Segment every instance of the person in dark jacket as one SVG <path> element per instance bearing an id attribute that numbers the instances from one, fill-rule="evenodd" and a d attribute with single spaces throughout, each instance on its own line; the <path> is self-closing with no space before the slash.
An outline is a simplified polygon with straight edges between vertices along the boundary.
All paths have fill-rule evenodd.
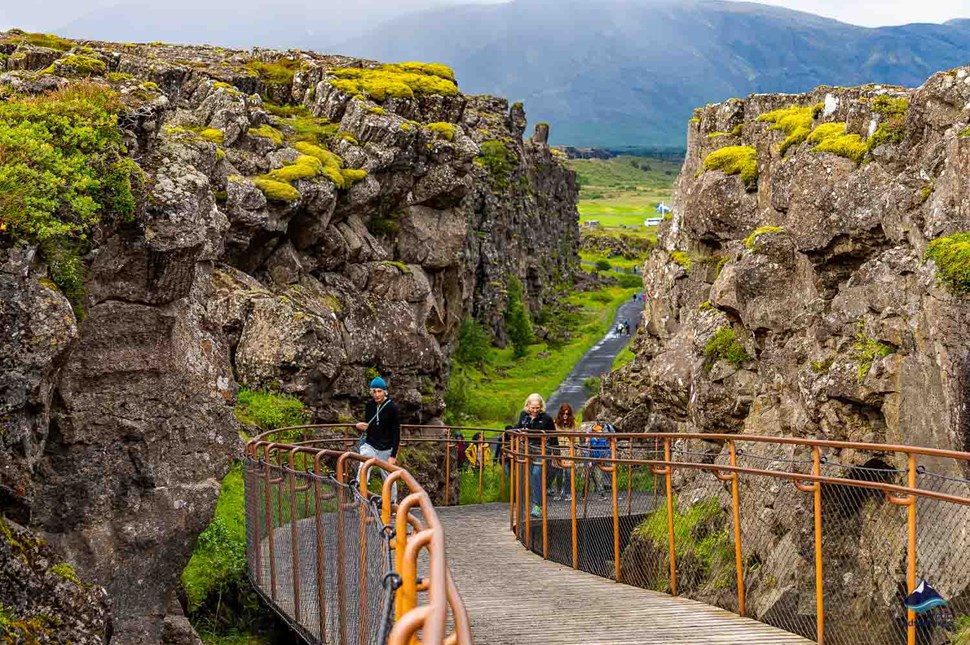
<path id="1" fill-rule="evenodd" d="M 516 428 L 531 432 L 555 432 L 554 420 L 545 412 L 545 400 L 537 393 L 533 393 L 526 399 L 523 410 L 519 417 Z M 542 475 L 542 460 L 536 459 L 531 462 L 530 471 L 530 494 L 531 516 L 536 517 L 541 516 L 541 497 L 543 488 Z M 531 437 L 529 441 L 529 453 L 538 455 L 541 451 L 541 437 Z M 551 453 L 547 444 L 547 454 Z"/>
<path id="2" fill-rule="evenodd" d="M 396 405 L 389 397 L 385 380 L 378 376 L 370 382 L 370 392 L 373 398 L 365 405 L 365 416 L 367 420 L 355 424 L 356 429 L 367 432 L 358 450 L 359 454 L 368 457 L 375 457 L 392 465 L 396 464 L 396 458 L 400 443 L 400 426 L 399 411 Z M 389 474 L 385 471 L 379 468 L 382 478 L 386 479 Z M 392 500 L 396 500 L 396 484 L 392 490 Z"/>

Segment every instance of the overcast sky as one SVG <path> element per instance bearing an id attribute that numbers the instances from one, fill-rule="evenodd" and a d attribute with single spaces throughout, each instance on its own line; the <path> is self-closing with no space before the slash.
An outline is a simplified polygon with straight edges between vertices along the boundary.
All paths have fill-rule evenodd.
<path id="1" fill-rule="evenodd" d="M 817 14 L 864 26 L 894 25 L 915 22 L 942 22 L 954 18 L 970 18 L 970 0 L 767 0 L 764 4 L 772 4 Z M 0 28 L 19 27 L 31 30 L 53 31 L 93 9 L 110 6 L 127 0 L 46 0 L 39 2 L 0 0 Z M 265 19 L 269 19 L 277 3 L 260 0 L 197 0 L 196 5 L 221 6 L 248 9 L 259 4 L 266 9 Z M 305 4 L 309 12 L 320 4 L 312 0 L 289 0 L 288 5 Z M 476 0 L 439 0 L 443 3 L 472 2 Z M 397 4 L 398 0 L 383 0 L 390 4 Z M 494 2 L 503 0 L 483 0 Z"/>

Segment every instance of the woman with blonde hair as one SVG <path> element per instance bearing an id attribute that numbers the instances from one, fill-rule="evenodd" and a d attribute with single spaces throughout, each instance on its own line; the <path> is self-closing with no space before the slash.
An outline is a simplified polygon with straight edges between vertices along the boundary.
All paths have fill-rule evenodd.
<path id="1" fill-rule="evenodd" d="M 550 486 L 554 489 L 554 500 L 570 501 L 570 493 L 568 481 L 571 463 L 567 460 L 560 459 L 560 463 L 563 467 L 555 468 Z M 576 431 L 576 420 L 571 406 L 567 403 L 563 403 L 560 407 L 554 422 L 556 433 L 567 433 Z M 569 455 L 570 445 L 574 443 L 574 438 L 559 435 L 556 441 L 560 457 Z"/>
<path id="2" fill-rule="evenodd" d="M 517 425 L 513 428 L 530 432 L 552 432 L 555 428 L 553 420 L 545 411 L 545 401 L 539 393 L 531 393 L 525 401 Z M 531 515 L 535 517 L 541 517 L 541 509 L 540 504 L 543 487 L 542 474 L 542 460 L 531 460 L 530 479 L 530 493 Z M 529 442 L 529 453 L 537 455 L 541 452 L 541 437 L 530 437 Z"/>

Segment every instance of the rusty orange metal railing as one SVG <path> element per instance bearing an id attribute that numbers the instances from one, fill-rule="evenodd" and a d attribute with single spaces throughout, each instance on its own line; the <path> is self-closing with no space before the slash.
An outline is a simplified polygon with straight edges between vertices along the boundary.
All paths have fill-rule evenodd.
<path id="1" fill-rule="evenodd" d="M 748 518 L 742 507 L 741 485 L 771 482 L 791 482 L 796 490 L 811 494 L 812 565 L 805 563 L 800 568 L 813 570 L 814 630 L 790 610 L 788 616 L 765 614 L 752 616 L 824 643 L 943 642 L 970 639 L 970 566 L 941 575 L 948 563 L 965 560 L 970 550 L 970 453 L 921 447 L 760 436 L 674 433 L 597 435 L 609 442 L 608 455 L 592 456 L 588 433 L 556 433 L 587 447 L 577 449 L 571 440 L 567 456 L 546 454 L 546 434 L 516 432 L 508 449 L 513 467 L 510 505 L 513 529 L 524 545 L 548 559 L 550 522 L 571 524 L 559 534 L 572 543 L 555 560 L 582 569 L 578 552 L 597 551 L 601 556 L 599 573 L 621 582 L 630 566 L 620 564 L 632 541 L 622 548 L 619 474 L 640 468 L 653 477 L 650 487 L 655 503 L 639 511 L 636 523 L 652 533 L 652 544 L 664 546 L 667 572 L 663 587 L 673 595 L 679 594 L 680 540 L 693 540 L 677 533 L 681 505 L 689 510 L 691 503 L 677 500 L 673 479 L 679 475 L 681 490 L 707 490 L 723 501 L 726 523 L 724 541 L 730 536 L 735 599 L 720 604 L 742 615 L 752 615 L 747 597 L 752 587 L 745 579 L 753 570 L 741 535 L 746 531 L 750 537 L 758 518 Z M 917 586 L 918 544 L 935 545 L 924 553 L 922 571 L 936 571 L 954 598 L 949 616 L 920 617 L 907 609 L 901 621 L 869 633 L 847 622 L 845 610 L 835 617 L 839 629 L 826 631 L 826 600 L 837 585 L 835 575 L 826 577 L 825 554 L 840 539 L 834 528 L 842 521 L 840 505 L 858 499 L 905 508 L 905 521 L 882 509 L 880 528 L 899 537 L 875 534 L 867 538 L 864 526 L 855 545 L 861 553 L 880 546 L 861 542 L 866 539 L 902 544 L 905 566 L 898 573 L 904 597 Z M 530 518 L 529 468 L 538 463 L 568 469 L 571 489 L 570 506 L 550 507 L 545 493 L 547 480 L 542 476 L 541 516 Z M 609 475 L 610 500 L 601 502 L 598 515 L 581 513 L 584 530 L 577 533 L 577 480 L 584 479 L 576 470 L 584 468 L 587 489 L 591 472 Z M 940 528 L 918 524 L 917 505 L 948 504 L 948 509 L 931 508 L 933 518 L 949 518 Z M 885 617 L 903 610 L 900 596 L 896 605 L 877 598 L 866 599 Z M 633 476 L 627 475 L 627 516 L 631 516 Z M 932 482 L 945 482 L 948 488 L 917 485 L 918 475 Z M 780 450 L 809 453 L 801 459 L 783 459 Z M 846 464 L 825 459 L 822 451 L 849 457 Z M 873 471 L 870 477 L 852 477 L 852 470 Z M 637 530 L 626 523 L 624 541 Z M 540 451 L 530 449 L 529 440 L 540 441 Z M 711 488 L 712 483 L 727 484 L 727 490 Z M 666 524 L 666 535 L 660 538 L 659 525 Z M 602 566 L 609 552 L 612 568 Z M 756 466 L 758 459 L 769 462 L 770 467 Z M 541 528 L 542 540 L 536 541 L 535 530 Z M 878 468 L 863 465 L 878 460 Z M 582 494 L 584 509 L 590 496 Z M 922 459 L 934 471 L 917 463 Z"/>
<path id="2" fill-rule="evenodd" d="M 406 469 L 351 452 L 345 425 L 329 425 L 282 429 L 264 434 L 246 443 L 245 468 L 248 567 L 254 587 L 303 638 L 312 643 L 360 643 L 385 642 L 395 645 L 409 643 L 465 645 L 472 642 L 466 611 L 447 567 L 443 531 L 428 493 Z M 380 495 L 368 491 L 369 474 L 375 468 L 387 473 Z M 399 485 L 407 490 L 399 504 L 393 497 L 392 488 Z M 323 429 L 332 435 L 324 439 L 311 437 Z M 350 475 L 356 470 L 358 483 L 354 486 Z"/>
<path id="3" fill-rule="evenodd" d="M 476 451 L 475 476 L 461 481 L 478 489 L 464 494 L 466 500 L 483 501 L 484 451 L 499 444 L 498 458 L 492 463 L 508 496 L 510 527 L 520 542 L 545 558 L 620 581 L 699 599 L 824 643 L 931 643 L 970 640 L 970 560 L 962 555 L 970 552 L 970 453 L 920 447 L 744 435 L 668 433 L 606 434 L 608 448 L 600 456 L 591 456 L 589 433 L 556 433 L 567 441 L 550 441 L 550 435 L 498 431 L 472 427 L 402 426 L 402 445 L 429 447 L 438 461 L 436 503 L 448 505 L 459 502 L 456 430 L 482 433 L 477 441 L 464 441 Z M 412 521 L 407 513 L 387 517 L 394 505 L 385 504 L 392 481 L 404 481 L 412 492 L 418 484 L 410 473 L 348 454 L 357 440 L 357 431 L 345 424 L 284 429 L 289 444 L 260 443 L 263 463 L 286 461 L 294 471 L 300 454 L 363 464 L 364 470 L 380 467 L 392 473 L 381 492 L 381 514 L 375 525 Z M 713 521 L 718 571 L 700 574 L 692 544 L 702 539 L 685 532 L 685 518 L 710 499 L 716 499 Z M 951 616 L 941 624 L 902 610 L 901 598 L 914 589 L 919 574 L 937 583 L 950 599 Z M 396 625 L 431 625 L 437 630 L 440 609 L 412 604 L 434 581 L 414 578 L 399 589 Z M 363 535 L 369 524 L 357 515 L 357 557 L 342 553 L 356 568 L 356 584 L 343 571 L 316 573 L 318 581 L 339 575 L 342 585 L 365 586 Z M 357 596 L 356 610 L 344 606 L 338 635 L 358 641 L 363 615 L 374 612 Z M 886 579 L 867 573 L 866 584 L 875 585 L 851 596 L 845 580 L 855 575 L 845 560 L 859 556 L 871 559 L 865 565 Z M 288 578 L 263 567 L 268 598 Z M 413 561 L 406 544 L 394 542 L 395 569 Z M 547 474 L 559 469 L 566 474 L 557 495 L 550 499 Z M 269 485 L 286 474 L 264 474 L 259 503 L 270 504 Z M 538 465 L 542 494 L 532 500 L 530 469 Z M 439 542 L 424 536 L 410 548 L 436 550 Z M 299 483 L 287 483 L 291 505 L 298 503 Z M 262 540 L 279 552 L 278 538 L 264 529 Z M 359 484 L 354 493 L 357 505 L 368 493 Z M 449 601 L 457 596 L 450 578 L 445 581 Z M 856 615 L 874 616 L 861 630 Z M 529 518 L 533 504 L 542 510 L 538 517 Z M 787 598 L 787 604 L 769 602 L 775 596 Z M 289 549 L 299 546 L 290 530 Z M 333 477 L 347 479 L 346 468 Z M 415 525 L 412 536 L 425 530 Z M 706 586 L 704 575 L 715 581 Z"/>

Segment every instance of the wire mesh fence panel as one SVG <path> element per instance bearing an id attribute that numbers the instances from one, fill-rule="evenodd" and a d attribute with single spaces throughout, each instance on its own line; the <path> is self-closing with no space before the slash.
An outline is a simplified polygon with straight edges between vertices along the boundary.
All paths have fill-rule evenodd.
<path id="1" fill-rule="evenodd" d="M 946 603 L 916 615 L 914 623 L 919 643 L 949 642 L 963 644 L 970 643 L 970 552 L 970 507 L 925 497 L 918 498 L 916 507 L 917 529 L 917 576 L 937 591 Z M 917 474 L 917 484 L 920 489 L 964 497 L 970 495 L 970 483 L 959 470 L 951 466 L 949 470 L 958 472 L 936 473 L 930 470 L 944 470 L 945 464 L 935 464 Z"/>
<path id="2" fill-rule="evenodd" d="M 254 586 L 288 620 L 295 631 L 311 643 L 376 644 L 387 616 L 384 578 L 389 569 L 389 548 L 376 507 L 353 489 L 337 482 L 334 478 L 246 459 L 247 555 Z"/>

